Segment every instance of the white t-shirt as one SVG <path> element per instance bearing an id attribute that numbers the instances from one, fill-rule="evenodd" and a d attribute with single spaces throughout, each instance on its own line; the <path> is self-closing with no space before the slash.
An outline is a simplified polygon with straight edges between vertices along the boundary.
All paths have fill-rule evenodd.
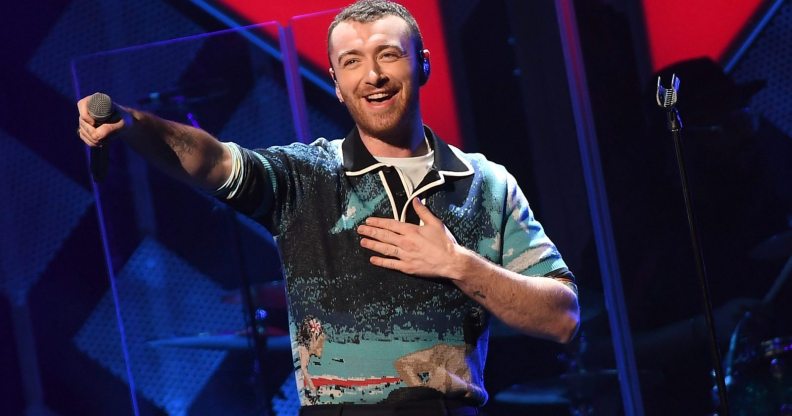
<path id="1" fill-rule="evenodd" d="M 399 171 L 403 180 L 406 193 L 410 195 L 418 184 L 422 181 L 431 168 L 434 160 L 434 151 L 430 150 L 427 154 L 421 156 L 400 158 L 394 157 L 381 157 L 373 156 L 377 161 L 393 167 Z"/>

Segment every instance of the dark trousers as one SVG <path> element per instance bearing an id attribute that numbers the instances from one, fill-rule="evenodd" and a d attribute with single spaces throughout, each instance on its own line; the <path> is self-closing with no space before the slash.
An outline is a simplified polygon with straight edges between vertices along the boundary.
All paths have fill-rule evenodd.
<path id="1" fill-rule="evenodd" d="M 317 405 L 300 407 L 300 416 L 476 416 L 480 414 L 480 409 L 474 406 L 470 406 L 458 401 L 438 399 L 407 401 L 395 404 L 343 405 Z"/>

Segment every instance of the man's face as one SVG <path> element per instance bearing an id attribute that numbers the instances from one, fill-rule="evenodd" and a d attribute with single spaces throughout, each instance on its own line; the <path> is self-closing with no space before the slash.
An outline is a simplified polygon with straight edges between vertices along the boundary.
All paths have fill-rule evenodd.
<path id="1" fill-rule="evenodd" d="M 387 16 L 369 23 L 349 21 L 339 23 L 334 29 L 330 37 L 330 58 L 336 74 L 336 94 L 346 105 L 353 119 L 361 130 L 365 133 L 381 139 L 392 137 L 406 131 L 418 110 L 418 81 L 415 69 L 416 65 L 415 47 L 407 23 L 397 16 Z"/>

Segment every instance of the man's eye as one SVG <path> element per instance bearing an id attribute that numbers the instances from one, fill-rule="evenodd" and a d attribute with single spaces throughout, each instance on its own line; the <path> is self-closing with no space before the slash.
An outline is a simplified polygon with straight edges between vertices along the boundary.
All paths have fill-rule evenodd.
<path id="1" fill-rule="evenodd" d="M 380 57 L 381 59 L 392 60 L 398 59 L 400 56 L 401 55 L 394 52 L 386 52 L 380 55 Z"/>
<path id="2" fill-rule="evenodd" d="M 359 60 L 355 58 L 349 58 L 351 59 L 347 59 L 342 62 L 342 65 L 345 67 L 356 63 L 360 61 Z"/>

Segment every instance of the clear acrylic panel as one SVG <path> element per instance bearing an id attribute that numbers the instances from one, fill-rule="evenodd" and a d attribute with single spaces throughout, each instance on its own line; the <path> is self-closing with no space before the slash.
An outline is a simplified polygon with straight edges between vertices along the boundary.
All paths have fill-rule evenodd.
<path id="1" fill-rule="evenodd" d="M 212 197 L 177 182 L 158 171 L 122 143 L 110 143 L 108 177 L 97 185 L 96 192 L 112 283 L 74 340 L 79 349 L 130 387 L 134 414 L 268 414 L 276 405 L 284 415 L 296 412 L 285 303 L 279 260 L 271 235 L 258 225 L 237 215 Z M 202 128 L 221 139 L 252 148 L 288 143 L 295 136 L 278 39 L 280 26 L 275 22 L 155 43 L 79 57 L 73 61 L 75 89 L 80 97 L 99 91 L 109 94 L 116 103 L 147 111 L 168 119 Z M 257 360 L 252 333 L 260 333 L 261 346 Z"/>
<path id="2" fill-rule="evenodd" d="M 325 137 L 329 139 L 344 137 L 350 130 L 354 124 L 349 115 L 345 106 L 338 101 L 329 72 L 329 60 L 327 54 L 327 29 L 340 9 L 336 8 L 293 17 L 288 22 L 288 29 L 293 39 L 294 49 L 299 52 L 297 56 L 305 99 L 308 129 L 315 136 Z"/>

